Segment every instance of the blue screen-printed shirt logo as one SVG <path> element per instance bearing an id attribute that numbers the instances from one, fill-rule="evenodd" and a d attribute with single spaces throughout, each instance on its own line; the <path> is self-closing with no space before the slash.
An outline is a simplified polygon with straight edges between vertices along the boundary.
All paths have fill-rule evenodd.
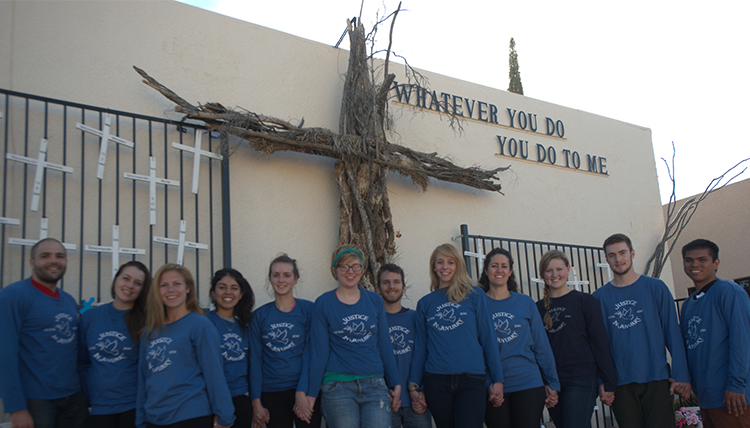
<path id="1" fill-rule="evenodd" d="M 450 302 L 446 302 L 436 307 L 432 315 L 428 316 L 427 319 L 428 324 L 433 328 L 439 331 L 452 331 L 465 323 L 463 317 L 467 315 L 467 312 L 462 312 L 460 304 Z"/>
<path id="2" fill-rule="evenodd" d="M 45 329 L 46 332 L 52 333 L 50 337 L 57 343 L 62 344 L 68 344 L 74 342 L 76 339 L 76 332 L 77 328 L 74 323 L 73 317 L 67 313 L 60 313 L 54 316 L 54 326 L 50 328 Z"/>
<path id="3" fill-rule="evenodd" d="M 699 346 L 704 340 L 702 336 L 706 333 L 706 329 L 701 327 L 702 321 L 701 317 L 694 316 L 688 321 L 688 325 L 686 330 L 685 337 L 686 346 L 688 350 L 692 350 Z"/>
<path id="4" fill-rule="evenodd" d="M 93 352 L 90 357 L 101 363 L 115 363 L 129 358 L 129 354 L 133 351 L 133 346 L 128 346 L 130 343 L 128 336 L 118 331 L 108 331 L 99 334 L 94 345 L 88 349 Z M 130 355 L 130 358 L 136 358 L 138 355 Z"/>
<path id="5" fill-rule="evenodd" d="M 363 343 L 370 339 L 377 330 L 377 326 L 370 323 L 368 315 L 360 314 L 355 314 L 342 318 L 342 327 L 340 330 L 334 331 L 334 334 L 351 343 Z"/>
<path id="6" fill-rule="evenodd" d="M 638 308 L 638 302 L 635 300 L 625 300 L 615 304 L 614 311 L 608 318 L 617 329 L 627 329 L 639 324 L 642 320 L 641 315 L 643 310 Z"/>
<path id="7" fill-rule="evenodd" d="M 241 336 L 236 333 L 230 332 L 222 335 L 221 354 L 226 361 L 232 362 L 241 361 L 246 359 L 247 346 L 243 346 L 243 341 Z"/>
<path id="8" fill-rule="evenodd" d="M 293 348 L 302 342 L 302 327 L 290 322 L 281 322 L 279 323 L 273 323 L 263 330 L 261 337 L 265 347 L 273 352 L 283 352 Z"/>
<path id="9" fill-rule="evenodd" d="M 401 355 L 406 354 L 412 351 L 413 340 L 408 340 L 407 338 L 410 334 L 410 330 L 403 326 L 398 325 L 394 325 L 389 328 L 390 336 L 394 351 L 394 355 Z"/>
<path id="10" fill-rule="evenodd" d="M 495 329 L 498 340 L 501 344 L 510 342 L 517 338 L 520 335 L 514 329 L 519 326 L 513 324 L 514 315 L 506 312 L 497 312 L 492 315 L 494 329 Z"/>
<path id="11" fill-rule="evenodd" d="M 168 337 L 162 337 L 151 341 L 148 346 L 148 350 L 146 357 L 149 370 L 154 373 L 162 371 L 169 367 L 172 363 L 169 355 L 177 351 L 170 351 L 169 346 L 173 340 Z"/>

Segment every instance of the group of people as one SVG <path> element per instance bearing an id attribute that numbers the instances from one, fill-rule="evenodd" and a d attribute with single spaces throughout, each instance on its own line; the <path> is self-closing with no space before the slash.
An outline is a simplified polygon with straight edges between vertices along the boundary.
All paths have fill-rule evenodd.
<path id="1" fill-rule="evenodd" d="M 67 254 L 59 241 L 48 237 L 31 249 L 31 277 L 0 289 L 0 395 L 14 427 L 206 427 L 320 427 L 323 418 L 329 428 L 379 427 L 456 428 L 538 427 L 545 406 L 557 428 L 589 427 L 597 396 L 612 407 L 620 427 L 674 427 L 673 393 L 687 399 L 696 391 L 706 427 L 746 427 L 750 421 L 747 384 L 750 367 L 750 298 L 737 284 L 717 278 L 718 246 L 707 240 L 695 240 L 682 249 L 685 270 L 697 289 L 684 303 L 679 323 L 673 297 L 664 282 L 633 271 L 634 252 L 629 237 L 618 233 L 606 239 L 603 248 L 614 278 L 590 295 L 567 286 L 570 263 L 564 252 L 551 249 L 540 258 L 539 273 L 544 277 L 544 298 L 537 302 L 518 291 L 512 254 L 499 247 L 486 254 L 478 285 L 469 277 L 462 254 L 451 243 L 436 247 L 430 258 L 430 293 L 419 300 L 415 311 L 401 306 L 406 287 L 404 270 L 393 263 L 381 266 L 376 279 L 376 294 L 359 287 L 366 258 L 356 246 L 342 245 L 332 253 L 330 269 L 337 286 L 312 302 L 294 297 L 294 289 L 300 276 L 296 261 L 284 254 L 271 261 L 267 278 L 274 300 L 254 310 L 255 296 L 247 280 L 236 269 L 223 268 L 212 276 L 210 294 L 215 309 L 202 316 L 193 275 L 182 265 L 166 264 L 152 277 L 146 266 L 135 260 L 121 266 L 112 283 L 112 302 L 87 310 L 79 319 L 76 301 L 56 285 L 65 273 Z"/>

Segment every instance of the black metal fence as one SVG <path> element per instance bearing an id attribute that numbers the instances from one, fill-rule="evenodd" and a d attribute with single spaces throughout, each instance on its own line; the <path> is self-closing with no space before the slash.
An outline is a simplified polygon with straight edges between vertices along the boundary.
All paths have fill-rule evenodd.
<path id="1" fill-rule="evenodd" d="M 514 272 L 518 283 L 519 291 L 530 296 L 535 300 L 543 299 L 543 282 L 537 282 L 542 280 L 543 276 L 538 270 L 538 264 L 541 257 L 546 251 L 554 249 L 562 251 L 568 256 L 572 267 L 575 268 L 576 277 L 568 278 L 581 282 L 575 287 L 580 291 L 590 293 L 609 282 L 609 270 L 604 252 L 600 247 L 596 247 L 495 237 L 480 235 L 470 235 L 467 225 L 460 225 L 462 248 L 469 273 L 473 278 L 478 279 L 481 273 L 483 255 L 498 247 L 508 250 L 514 258 L 515 264 Z M 597 406 L 592 419 L 592 427 L 600 428 L 614 426 L 614 418 L 611 408 L 602 405 L 597 398 Z"/>
<path id="2" fill-rule="evenodd" d="M 211 273 L 229 263 L 228 221 L 228 198 L 222 192 L 229 187 L 223 184 L 228 175 L 226 155 L 220 160 L 206 156 L 223 148 L 217 135 L 207 134 L 202 126 L 47 98 L 0 89 L 0 135 L 3 153 L 0 176 L 3 195 L 0 206 L 0 287 L 30 276 L 30 246 L 45 235 L 59 239 L 69 247 L 67 272 L 60 285 L 80 302 L 91 299 L 108 301 L 114 267 L 131 259 L 142 261 L 153 271 L 168 262 L 173 263 L 182 255 L 183 264 L 194 273 L 198 287 L 210 280 Z M 202 155 L 194 162 L 197 140 L 202 142 Z M 206 307 L 207 286 L 203 288 L 201 302 Z"/>

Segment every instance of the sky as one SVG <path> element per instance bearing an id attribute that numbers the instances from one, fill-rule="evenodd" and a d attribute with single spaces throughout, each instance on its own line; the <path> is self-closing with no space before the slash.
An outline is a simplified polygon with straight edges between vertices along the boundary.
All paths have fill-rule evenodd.
<path id="1" fill-rule="evenodd" d="M 750 25 L 745 21 L 750 14 L 750 2 L 739 0 L 706 2 L 661 0 L 614 2 L 571 0 L 503 1 L 483 0 L 404 0 L 395 25 L 392 50 L 417 68 L 502 90 L 508 89 L 508 48 L 510 37 L 514 37 L 525 96 L 650 128 L 663 204 L 668 201 L 672 187 L 662 157 L 671 163 L 673 142 L 675 147 L 676 195 L 679 199 L 703 192 L 708 184 L 742 159 L 750 158 Z M 359 15 L 366 29 L 398 7 L 398 0 L 321 0 L 178 0 L 188 4 L 329 45 L 335 45 L 345 29 L 346 19 Z M 387 46 L 387 29 L 382 30 L 379 37 L 382 48 Z M 734 182 L 750 178 L 750 171 L 743 172 Z M 347 38 L 341 45 L 349 48 Z"/>

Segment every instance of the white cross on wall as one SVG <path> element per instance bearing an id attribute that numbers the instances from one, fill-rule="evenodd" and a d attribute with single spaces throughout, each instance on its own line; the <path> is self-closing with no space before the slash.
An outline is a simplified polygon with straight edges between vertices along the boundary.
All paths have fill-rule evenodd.
<path id="1" fill-rule="evenodd" d="M 89 133 L 99 136 L 101 140 L 97 172 L 96 177 L 101 180 L 103 178 L 107 152 L 108 144 L 110 140 L 128 147 L 133 148 L 135 143 L 110 134 L 111 126 L 111 116 L 109 113 L 105 113 L 104 118 L 105 118 L 105 122 L 103 130 L 99 130 L 80 123 L 76 123 L 76 128 Z"/>
<path id="2" fill-rule="evenodd" d="M 38 242 L 48 237 L 48 218 L 41 218 L 40 227 L 39 238 L 35 240 L 33 239 L 9 238 L 7 243 L 11 244 L 27 246 L 33 246 Z M 77 246 L 74 244 L 62 243 L 63 247 L 69 250 L 76 250 Z"/>
<path id="3" fill-rule="evenodd" d="M 208 245 L 186 241 L 186 220 L 181 220 L 180 222 L 179 239 L 174 239 L 162 237 L 153 237 L 154 242 L 177 246 L 178 248 L 177 259 L 176 263 L 183 266 L 184 253 L 185 247 L 203 250 L 208 250 Z"/>
<path id="4" fill-rule="evenodd" d="M 119 260 L 119 254 L 140 255 L 145 255 L 146 251 L 142 249 L 126 248 L 121 248 L 119 245 L 119 225 L 113 225 L 112 230 L 112 246 L 105 246 L 87 245 L 84 247 L 85 251 L 112 253 L 112 273 L 113 279 L 119 268 L 120 265 Z"/>
<path id="5" fill-rule="evenodd" d="M 42 181 L 44 170 L 47 168 L 67 173 L 73 173 L 74 169 L 69 167 L 45 161 L 46 160 L 48 141 L 45 139 L 40 139 L 40 145 L 37 159 L 35 159 L 9 153 L 5 155 L 7 159 L 37 166 L 35 176 L 30 211 L 38 211 L 39 202 L 41 193 Z"/>
<path id="6" fill-rule="evenodd" d="M 464 255 L 467 256 L 478 259 L 482 265 L 486 257 L 482 250 L 482 246 L 480 245 L 480 241 L 479 239 L 475 239 L 475 249 L 478 251 L 474 252 L 468 251 L 464 251 Z M 481 270 L 481 265 L 480 267 Z"/>
<path id="7" fill-rule="evenodd" d="M 3 217 L 0 217 L 0 224 L 19 225 L 20 225 L 20 219 L 16 219 Z"/>
<path id="8" fill-rule="evenodd" d="M 148 176 L 128 173 L 124 173 L 124 177 L 135 180 L 144 181 L 149 183 L 149 198 L 150 220 L 151 225 L 156 225 L 156 184 L 161 184 L 166 185 L 177 186 L 181 185 L 179 181 L 156 177 L 156 159 L 152 156 L 150 159 L 150 167 Z"/>
<path id="9" fill-rule="evenodd" d="M 203 130 L 196 130 L 195 147 L 191 147 L 174 142 L 172 142 L 172 147 L 188 152 L 193 153 L 193 170 L 192 193 L 197 195 L 198 189 L 201 156 L 205 156 L 219 160 L 223 160 L 223 157 L 212 152 L 203 150 L 201 149 Z"/>

